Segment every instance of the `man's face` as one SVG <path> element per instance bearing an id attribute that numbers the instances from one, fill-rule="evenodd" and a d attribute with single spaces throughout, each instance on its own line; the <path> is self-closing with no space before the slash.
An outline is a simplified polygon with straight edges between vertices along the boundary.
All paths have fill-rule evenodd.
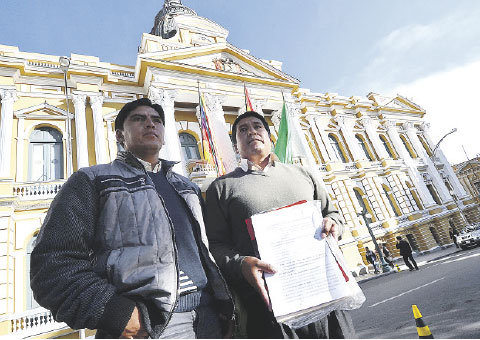
<path id="1" fill-rule="evenodd" d="M 158 158 L 158 154 L 164 143 L 164 127 L 159 113 L 149 106 L 140 106 L 130 112 L 123 124 L 123 130 L 117 130 L 116 133 L 117 141 L 123 144 L 126 150 L 131 152 L 136 156 L 143 159 L 142 156 L 149 156 Z"/>
<path id="2" fill-rule="evenodd" d="M 262 159 L 271 153 L 272 144 L 268 132 L 263 125 L 261 120 L 255 117 L 248 117 L 239 121 L 237 126 L 236 137 L 237 143 L 236 147 L 241 157 L 253 161 L 264 160 Z"/>

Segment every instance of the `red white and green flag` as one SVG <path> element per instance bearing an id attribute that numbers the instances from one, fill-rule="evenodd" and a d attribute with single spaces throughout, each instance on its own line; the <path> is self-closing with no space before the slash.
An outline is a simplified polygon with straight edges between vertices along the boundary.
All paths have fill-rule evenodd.
<path id="1" fill-rule="evenodd" d="M 293 146 L 291 128 L 287 111 L 285 100 L 283 103 L 281 119 L 276 143 L 275 147 L 274 152 L 282 163 L 293 163 L 292 156 L 293 152 L 292 148 Z"/>

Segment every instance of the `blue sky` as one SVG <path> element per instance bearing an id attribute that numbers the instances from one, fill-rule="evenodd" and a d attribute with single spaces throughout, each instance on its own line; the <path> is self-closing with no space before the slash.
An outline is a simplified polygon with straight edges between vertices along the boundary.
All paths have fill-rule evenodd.
<path id="1" fill-rule="evenodd" d="M 371 91 L 387 95 L 399 93 L 411 99 L 427 110 L 427 120 L 432 123 L 432 140 L 437 141 L 454 126 L 460 131 L 446 138 L 441 146 L 450 161 L 454 163 L 466 160 L 462 145 L 471 159 L 480 152 L 480 144 L 476 137 L 480 120 L 480 106 L 476 105 L 480 85 L 480 0 L 405 0 L 401 1 L 369 0 L 303 0 L 299 1 L 273 0 L 184 0 L 184 4 L 194 9 L 197 13 L 218 23 L 230 31 L 229 42 L 238 47 L 250 50 L 252 55 L 264 59 L 282 60 L 284 71 L 300 80 L 302 86 L 316 92 L 334 92 L 347 96 L 355 95 L 364 96 Z M 136 52 L 143 32 L 149 32 L 156 14 L 163 4 L 162 0 L 129 1 L 125 0 L 80 1 L 62 0 L 2 0 L 2 19 L 0 23 L 0 44 L 17 46 L 23 51 L 59 55 L 74 53 L 98 56 L 102 61 L 130 65 L 135 65 Z"/>

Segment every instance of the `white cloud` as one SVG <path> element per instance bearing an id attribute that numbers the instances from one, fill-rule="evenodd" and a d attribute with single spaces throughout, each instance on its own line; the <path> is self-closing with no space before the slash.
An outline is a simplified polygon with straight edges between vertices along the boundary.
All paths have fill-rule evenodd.
<path id="1" fill-rule="evenodd" d="M 459 8 L 451 12 L 448 16 L 440 17 L 431 22 L 410 24 L 391 31 L 373 45 L 369 52 L 370 60 L 360 72 L 351 78 L 350 82 L 365 89 L 381 93 L 402 83 L 411 82 L 427 75 L 480 59 L 480 45 L 478 41 L 480 34 L 480 26 L 477 21 L 480 16 L 480 6 Z"/>
<path id="2" fill-rule="evenodd" d="M 450 162 L 454 164 L 467 160 L 461 145 L 463 145 L 470 159 L 480 152 L 480 107 L 479 103 L 480 93 L 480 60 L 450 70 L 433 74 L 399 86 L 392 90 L 389 94 L 398 94 L 407 97 L 425 109 L 427 113 L 425 119 L 431 123 L 431 138 L 435 143 L 447 132 L 456 127 L 459 131 L 447 137 L 442 143 L 441 147 Z"/>

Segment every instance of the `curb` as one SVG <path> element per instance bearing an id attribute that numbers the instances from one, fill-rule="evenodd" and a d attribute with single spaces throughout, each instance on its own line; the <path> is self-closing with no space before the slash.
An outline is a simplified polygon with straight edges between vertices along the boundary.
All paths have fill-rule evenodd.
<path id="1" fill-rule="evenodd" d="M 392 271 L 387 273 L 375 274 L 369 277 L 363 279 L 357 280 L 357 284 L 363 283 L 366 282 L 395 273 L 397 273 L 397 271 L 393 270 Z M 429 260 L 424 263 L 429 263 L 435 261 L 445 258 L 457 253 L 461 252 L 461 250 L 457 250 L 457 251 L 442 255 L 435 258 Z M 425 255 L 423 255 L 423 254 L 419 256 L 420 258 Z"/>
<path id="2" fill-rule="evenodd" d="M 394 270 L 391 271 L 386 273 L 377 274 L 373 274 L 375 275 L 373 276 L 359 280 L 358 279 L 357 284 L 363 283 L 369 281 L 382 277 L 387 276 L 396 273 L 398 273 Z"/>

